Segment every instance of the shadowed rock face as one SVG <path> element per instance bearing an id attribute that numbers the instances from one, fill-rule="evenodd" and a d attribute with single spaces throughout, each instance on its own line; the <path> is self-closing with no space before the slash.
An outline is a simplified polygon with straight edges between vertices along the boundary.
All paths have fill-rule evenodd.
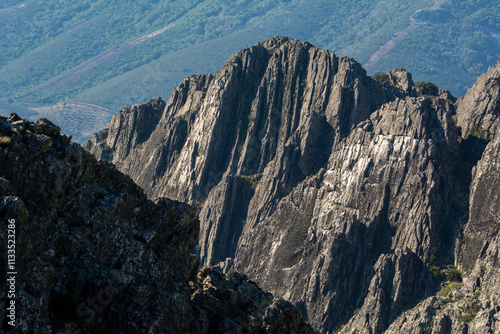
<path id="1" fill-rule="evenodd" d="M 236 273 L 224 275 L 219 267 L 206 267 L 198 271 L 198 259 L 190 253 L 198 241 L 199 223 L 195 208 L 163 197 L 150 202 L 134 182 L 109 163 L 97 160 L 77 144 L 71 143 L 69 136 L 60 135 L 60 129 L 44 118 L 34 123 L 23 120 L 13 113 L 10 118 L 0 117 L 0 202 L 1 240 L 7 241 L 7 224 L 15 221 L 16 251 L 16 281 L 16 333 L 239 333 L 245 331 L 277 334 L 277 329 L 292 333 L 312 333 L 312 329 L 302 320 L 300 311 L 287 302 L 264 292 L 244 275 Z M 3 288 L 0 293 L 1 305 L 2 333 L 8 331 L 6 307 L 11 298 Z M 133 134 L 136 144 L 147 130 L 138 126 Z M 7 255 L 8 242 L 1 242 L 1 253 Z M 1 270 L 0 279 L 6 283 L 7 271 Z M 6 255 L 0 261 L 2 268 L 7 268 Z M 150 104 L 153 110 L 161 104 Z M 139 113 L 143 110 L 139 108 L 132 111 Z"/>
<path id="2" fill-rule="evenodd" d="M 445 273 L 452 265 L 462 270 L 463 283 L 473 280 L 487 248 L 498 247 L 498 186 L 498 174 L 489 173 L 484 165 L 494 166 L 498 152 L 496 135 L 499 96 L 491 93 L 489 103 L 475 97 L 485 84 L 492 91 L 498 90 L 498 65 L 492 69 L 458 102 L 446 91 L 439 90 L 439 96 L 418 96 L 410 75 L 402 69 L 388 71 L 388 84 L 384 87 L 371 79 L 355 61 L 292 39 L 277 37 L 238 52 L 215 76 L 194 76 L 182 82 L 164 106 L 159 122 L 150 125 L 150 138 L 120 156 L 130 139 L 122 134 L 133 114 L 126 108 L 111 121 L 106 133 L 94 136 L 84 145 L 96 156 L 110 160 L 131 177 L 152 197 L 165 195 L 200 207 L 200 259 L 205 264 L 221 263 L 226 270 L 235 269 L 246 274 L 265 288 L 295 304 L 311 324 L 323 334 L 342 328 L 344 332 L 379 333 L 405 326 L 415 332 L 428 330 L 433 318 L 449 297 L 434 296 L 446 282 Z M 467 323 L 460 318 L 469 314 L 466 307 L 455 316 L 440 321 L 451 328 L 471 327 L 482 320 L 479 311 Z M 489 259 L 482 271 L 493 287 L 498 287 L 498 262 Z M 494 319 L 498 313 L 498 300 L 480 307 Z M 417 310 L 418 316 L 409 320 L 405 315 L 408 310 Z M 105 155 L 102 147 L 108 147 L 112 154 Z M 477 283 L 469 294 L 477 293 Z M 149 104 L 162 103 L 153 99 Z"/>

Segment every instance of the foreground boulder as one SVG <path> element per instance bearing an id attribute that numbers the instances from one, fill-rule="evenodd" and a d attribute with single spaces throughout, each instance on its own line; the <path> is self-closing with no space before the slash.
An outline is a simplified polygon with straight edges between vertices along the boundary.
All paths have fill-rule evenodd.
<path id="1" fill-rule="evenodd" d="M 245 276 L 237 273 L 224 275 L 219 268 L 205 268 L 198 272 L 198 260 L 191 252 L 198 241 L 199 223 L 196 212 L 191 206 L 163 198 L 150 201 L 129 177 L 117 171 L 111 163 L 100 162 L 60 132 L 60 128 L 45 119 L 32 123 L 13 114 L 8 118 L 0 117 L 0 202 L 1 240 L 10 240 L 8 227 L 15 225 L 15 262 L 7 262 L 8 242 L 0 242 L 1 266 L 17 274 L 9 274 L 2 268 L 0 280 L 15 279 L 15 298 L 4 288 L 0 292 L 2 325 L 4 332 L 29 333 L 237 333 L 250 332 L 277 333 L 276 329 L 282 328 L 291 333 L 312 333 L 311 328 L 303 322 L 299 310 L 263 291 Z M 9 327 L 11 313 L 6 307 L 15 301 L 15 328 Z"/>

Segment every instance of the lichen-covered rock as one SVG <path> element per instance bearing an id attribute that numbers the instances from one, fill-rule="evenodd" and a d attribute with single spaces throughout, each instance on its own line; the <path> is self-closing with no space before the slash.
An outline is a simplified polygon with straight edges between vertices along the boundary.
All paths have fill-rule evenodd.
<path id="1" fill-rule="evenodd" d="M 203 310 L 203 322 L 215 324 L 214 332 L 223 333 L 308 333 L 313 334 L 312 328 L 303 321 L 300 311 L 287 302 L 281 299 L 274 299 L 270 293 L 265 293 L 253 282 L 248 279 L 245 275 L 237 273 L 224 274 L 219 267 L 204 267 L 198 272 L 192 298 L 195 305 Z"/>
<path id="2" fill-rule="evenodd" d="M 497 180 L 490 168 L 497 162 L 498 148 L 495 139 L 498 108 L 498 63 L 458 102 L 448 91 L 435 89 L 430 96 L 417 95 L 410 74 L 403 70 L 389 70 L 387 86 L 378 85 L 353 59 L 341 58 L 304 42 L 278 36 L 239 52 L 214 76 L 195 76 L 182 82 L 166 104 L 161 117 L 150 136 L 142 145 L 131 148 L 126 156 L 112 155 L 111 161 L 143 187 L 149 196 L 167 195 L 199 207 L 201 227 L 199 253 L 203 264 L 222 264 L 224 269 L 241 271 L 266 289 L 297 306 L 306 320 L 322 333 L 329 333 L 342 328 L 343 332 L 378 333 L 398 327 L 425 332 L 435 317 L 436 328 L 467 331 L 467 323 L 455 319 L 470 315 L 462 303 L 454 314 L 441 315 L 437 310 L 440 299 L 436 295 L 456 270 L 461 271 L 464 282 L 473 281 L 485 253 L 490 254 L 485 265 L 489 284 L 496 288 L 494 253 L 499 202 Z M 128 140 L 109 135 L 91 138 L 86 147 L 98 157 L 105 142 L 114 151 L 122 150 Z M 475 314 L 488 314 L 493 329 L 498 305 L 484 302 Z M 108 133 L 124 126 L 119 122 L 111 122 Z M 480 98 L 484 88 L 490 91 L 488 99 Z M 474 287 L 467 294 L 474 297 Z"/>
<path id="3" fill-rule="evenodd" d="M 199 224 L 196 211 L 189 205 L 163 198 L 150 201 L 130 178 L 117 171 L 113 165 L 106 162 L 99 162 L 77 144 L 70 142 L 69 137 L 60 135 L 58 128 L 47 120 L 32 123 L 13 115 L 8 118 L 0 117 L 0 132 L 10 138 L 9 146 L 0 148 L 0 220 L 3 224 L 0 233 L 0 253 L 7 255 L 7 225 L 15 221 L 16 261 L 11 271 L 16 271 L 16 298 L 12 299 L 4 288 L 0 292 L 2 306 L 11 300 L 16 302 L 16 333 L 231 333 L 226 327 L 220 327 L 219 320 L 223 319 L 231 324 L 241 319 L 264 333 L 269 332 L 263 327 L 267 309 L 274 309 L 272 295 L 264 292 L 244 276 L 235 274 L 227 278 L 216 269 L 198 271 L 198 260 L 191 252 L 198 240 Z M 283 309 L 289 319 L 310 330 L 295 310 Z M 2 269 L 0 279 L 4 282 L 12 276 Z M 7 256 L 2 256 L 0 262 L 2 268 L 7 268 Z M 5 320 L 8 311 L 2 307 L 0 317 Z M 211 288 L 204 292 L 207 281 L 212 282 Z M 272 325 L 281 325 L 282 319 L 277 319 Z M 10 329 L 4 321 L 4 333 Z"/>

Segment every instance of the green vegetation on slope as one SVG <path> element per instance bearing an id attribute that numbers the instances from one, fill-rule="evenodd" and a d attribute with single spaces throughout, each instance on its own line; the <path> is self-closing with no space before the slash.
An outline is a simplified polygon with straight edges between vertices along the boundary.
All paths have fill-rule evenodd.
<path id="1" fill-rule="evenodd" d="M 154 96 L 168 96 L 176 85 L 184 78 L 194 73 L 214 72 L 237 50 L 276 35 L 282 35 L 309 41 L 319 47 L 330 49 L 340 56 L 347 55 L 363 63 L 398 32 L 413 24 L 414 28 L 389 50 L 370 68 L 369 73 L 382 72 L 395 67 L 405 67 L 419 80 L 431 80 L 441 88 L 447 88 L 457 95 L 462 95 L 478 74 L 482 73 L 500 58 L 500 4 L 495 1 L 479 0 L 474 1 L 392 0 L 377 2 L 366 0 L 346 1 L 309 0 L 305 1 L 254 0 L 225 1 L 215 0 L 177 0 L 133 1 L 77 0 L 18 1 L 8 0 L 0 4 L 0 26 L 3 32 L 0 36 L 0 103 L 21 106 L 51 105 L 60 102 L 83 101 L 115 110 L 125 105 L 138 103 Z"/>
<path id="2" fill-rule="evenodd" d="M 486 72 L 488 67 L 500 60 L 500 2 L 488 0 L 477 0 L 475 1 L 445 1 L 436 10 L 424 10 L 414 16 L 419 26 L 399 43 L 382 59 L 373 67 L 372 71 L 384 71 L 400 64 L 410 71 L 416 80 L 428 80 L 437 83 L 439 87 L 451 90 L 454 94 L 463 95 L 467 87 L 473 84 L 477 76 Z"/>

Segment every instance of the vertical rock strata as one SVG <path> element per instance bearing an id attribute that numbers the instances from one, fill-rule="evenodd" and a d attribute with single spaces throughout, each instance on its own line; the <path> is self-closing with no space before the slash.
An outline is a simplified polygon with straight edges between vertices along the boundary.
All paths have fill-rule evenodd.
<path id="1" fill-rule="evenodd" d="M 292 39 L 277 37 L 238 52 L 217 74 L 193 76 L 181 83 L 164 107 L 158 122 L 149 124 L 149 138 L 138 145 L 130 147 L 131 138 L 112 134 L 138 127 L 128 120 L 137 117 L 126 108 L 112 120 L 107 130 L 91 138 L 85 145 L 94 155 L 112 162 L 129 175 L 152 197 L 169 196 L 200 208 L 200 232 L 199 255 L 204 264 L 216 264 L 245 273 L 264 288 L 292 302 L 319 332 L 328 333 L 341 329 L 345 332 L 374 333 L 405 328 L 417 333 L 438 328 L 476 328 L 488 313 L 488 328 L 497 328 L 500 299 L 492 299 L 499 287 L 498 264 L 499 213 L 498 168 L 499 65 L 492 67 L 464 97 L 457 102 L 447 91 L 439 91 L 439 96 L 417 96 L 411 77 L 404 69 L 388 71 L 388 83 L 384 86 L 373 80 L 355 61 Z M 463 296 L 476 296 L 481 305 L 467 308 L 440 290 L 441 285 L 454 293 L 463 288 Z M 477 273 L 490 284 L 490 296 L 478 295 Z M 453 315 L 440 314 L 441 309 L 453 309 Z M 461 271 L 462 283 L 453 284 L 461 276 L 450 274 Z M 153 100 L 148 103 L 161 105 L 163 101 Z"/>
<path id="2" fill-rule="evenodd" d="M 403 313 L 388 329 L 386 333 L 420 333 L 425 330 L 429 333 L 500 333 L 500 190 L 500 173 L 498 169 L 500 162 L 500 62 L 489 69 L 485 75 L 480 76 L 464 97 L 458 100 L 456 119 L 464 138 L 460 143 L 459 148 L 462 166 L 473 166 L 469 175 L 459 174 L 463 178 L 456 182 L 467 181 L 467 197 L 460 199 L 468 205 L 468 214 L 462 218 L 459 233 L 456 240 L 454 264 L 461 270 L 462 282 L 449 282 L 443 285 L 437 294 L 422 301 L 414 308 Z"/>

